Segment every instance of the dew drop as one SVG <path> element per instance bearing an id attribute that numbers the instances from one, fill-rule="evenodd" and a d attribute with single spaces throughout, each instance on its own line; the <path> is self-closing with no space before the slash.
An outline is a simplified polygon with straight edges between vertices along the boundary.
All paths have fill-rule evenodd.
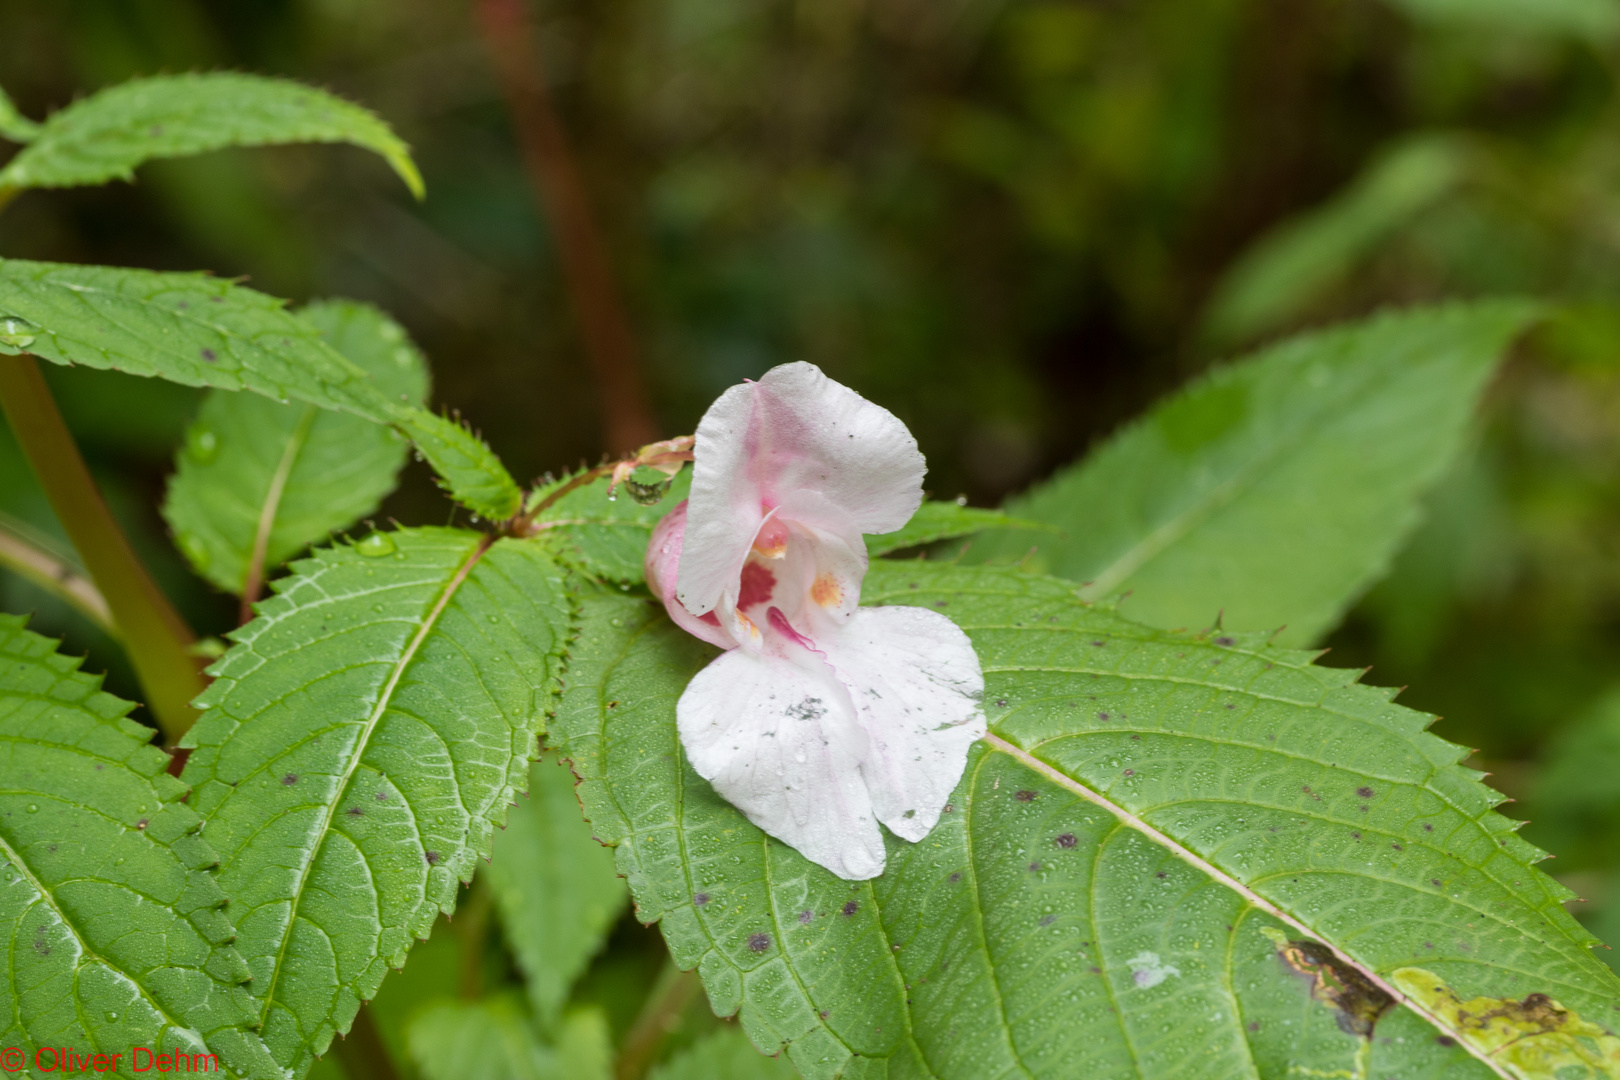
<path id="1" fill-rule="evenodd" d="M 185 437 L 185 454 L 197 464 L 208 464 L 216 458 L 219 450 L 219 438 L 217 433 L 204 425 L 195 425 L 187 429 Z"/>
<path id="2" fill-rule="evenodd" d="M 0 345 L 18 349 L 26 348 L 35 341 L 40 328 L 28 321 L 11 316 L 0 317 Z"/>
<path id="3" fill-rule="evenodd" d="M 29 804 L 26 808 L 27 812 L 31 814 L 38 812 L 38 808 L 37 804 Z"/>
<path id="4" fill-rule="evenodd" d="M 354 545 L 361 556 L 372 558 L 380 557 L 395 553 L 397 549 L 397 545 L 387 533 L 379 532 L 373 532 Z"/>
<path id="5" fill-rule="evenodd" d="M 107 1011 L 106 1015 L 107 1021 L 117 1021 L 120 1015 L 115 1011 Z"/>

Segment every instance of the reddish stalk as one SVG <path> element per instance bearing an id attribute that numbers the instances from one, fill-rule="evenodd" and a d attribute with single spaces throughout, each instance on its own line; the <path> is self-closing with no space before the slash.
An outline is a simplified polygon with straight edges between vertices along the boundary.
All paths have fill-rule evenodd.
<path id="1" fill-rule="evenodd" d="M 613 277 L 605 244 L 593 218 L 576 160 L 554 105 L 522 0 L 477 0 L 476 15 L 523 154 L 524 163 L 543 212 L 552 224 L 573 314 L 591 367 L 601 403 L 606 437 L 612 451 L 621 452 L 653 441 L 656 425 L 639 366 L 635 339 L 618 286 Z"/>

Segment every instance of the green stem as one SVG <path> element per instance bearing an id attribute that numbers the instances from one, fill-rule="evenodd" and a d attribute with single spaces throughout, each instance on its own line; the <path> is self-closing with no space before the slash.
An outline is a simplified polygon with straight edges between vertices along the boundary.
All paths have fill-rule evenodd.
<path id="1" fill-rule="evenodd" d="M 119 633 L 105 599 L 71 556 L 59 551 L 20 522 L 0 513 L 0 565 L 71 605 L 101 630 L 117 640 Z"/>
<path id="2" fill-rule="evenodd" d="M 641 1080 L 649 1068 L 660 1045 L 684 1012 L 699 988 L 699 980 L 696 971 L 680 971 L 671 959 L 666 964 L 639 1015 L 623 1039 L 615 1070 L 615 1080 Z"/>
<path id="3" fill-rule="evenodd" d="M 190 727 L 197 714 L 189 702 L 205 688 L 202 675 L 190 649 L 196 638 L 143 567 L 103 500 L 32 356 L 0 357 L 0 408 L 40 481 L 52 507 L 109 608 L 143 688 L 147 703 L 166 740 L 172 744 Z"/>

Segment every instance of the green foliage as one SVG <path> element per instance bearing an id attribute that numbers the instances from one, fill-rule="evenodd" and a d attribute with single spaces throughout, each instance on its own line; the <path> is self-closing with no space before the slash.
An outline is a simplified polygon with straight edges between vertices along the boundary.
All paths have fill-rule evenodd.
<path id="1" fill-rule="evenodd" d="M 1536 313 L 1528 304 L 1505 301 L 1386 314 L 1355 325 L 1294 338 L 1199 380 L 1124 429 L 1087 459 L 1007 504 L 1011 514 L 1060 527 L 1062 538 L 1036 543 L 1035 567 L 1084 583 L 1087 597 L 1130 595 L 1126 611 L 1147 624 L 1164 627 L 1223 625 L 1241 630 L 1284 629 L 1283 643 L 1307 644 L 1336 623 L 1349 603 L 1381 573 L 1419 518 L 1419 500 L 1462 450 L 1474 408 L 1503 351 Z M 1031 545 L 1021 537 L 985 537 L 970 550 L 969 557 L 1019 557 Z"/>
<path id="2" fill-rule="evenodd" d="M 25 143 L 31 141 L 39 135 L 41 127 L 21 114 L 4 90 L 0 88 L 0 136 L 12 142 Z"/>
<path id="3" fill-rule="evenodd" d="M 626 888 L 616 872 L 611 852 L 593 839 L 581 816 L 572 773 L 552 753 L 531 768 L 526 798 L 510 813 L 506 830 L 496 836 L 487 874 L 507 937 L 526 982 L 531 1008 L 543 1027 L 549 1030 L 568 997 L 572 985 L 601 946 L 627 903 Z"/>
<path id="4" fill-rule="evenodd" d="M 0 776 L 7 778 L 0 799 L 0 859 L 5 865 L 0 898 L 7 976 L 0 986 L 0 1046 L 22 1048 L 31 1062 L 36 1047 L 73 1045 L 81 1053 L 122 1053 L 118 1076 L 131 1076 L 130 1046 L 165 1046 L 218 1055 L 234 1072 L 275 1077 L 273 1062 L 250 1028 L 253 1009 L 243 985 L 250 973 L 232 944 L 234 930 L 222 910 L 227 899 L 207 870 L 216 858 L 200 834 L 200 817 L 182 801 L 186 788 L 165 772 L 169 756 L 149 744 L 152 731 L 125 718 L 133 706 L 98 690 L 100 680 L 78 672 L 79 661 L 57 654 L 54 643 L 24 629 L 24 619 L 0 614 Z"/>
<path id="5" fill-rule="evenodd" d="M 648 1080 L 795 1080 L 798 1074 L 783 1057 L 761 1057 L 738 1028 L 728 1027 L 704 1038 L 651 1071 Z"/>
<path id="6" fill-rule="evenodd" d="M 945 611 L 972 636 L 984 668 L 993 747 L 976 750 L 942 823 L 919 845 L 890 840 L 888 873 L 872 882 L 842 882 L 758 831 L 685 765 L 674 725 L 674 701 L 714 651 L 675 629 L 652 605 L 608 591 L 582 593 L 582 621 L 554 731 L 584 782 L 579 790 L 598 836 L 613 843 L 643 919 L 659 919 L 676 962 L 699 968 L 717 1013 L 736 1012 L 756 1046 L 781 1049 L 807 1078 L 875 1068 L 952 1075 L 1167 1075 L 1195 1056 L 1210 1075 L 1282 1075 L 1293 1069 L 1455 1077 L 1490 1075 L 1443 1030 L 1387 1001 L 1369 978 L 1414 965 L 1441 972 L 1474 995 L 1549 994 L 1585 1016 L 1608 1015 L 1620 984 L 1588 951 L 1592 941 L 1560 906 L 1571 895 L 1532 867 L 1540 857 L 1493 808 L 1501 799 L 1457 763 L 1466 752 L 1423 731 L 1430 718 L 1392 704 L 1389 694 L 1251 635 L 1188 635 L 1149 630 L 1077 599 L 1069 583 L 1013 570 L 878 561 L 866 581 L 866 602 L 913 604 Z"/>
<path id="7" fill-rule="evenodd" d="M 291 399 L 393 425 L 408 434 L 448 484 L 452 496 L 477 513 L 496 519 L 515 513 L 520 497 L 516 484 L 489 448 L 462 426 L 392 398 L 366 372 L 335 349 L 317 325 L 286 310 L 283 301 L 203 274 L 165 273 L 0 259 L 0 354 L 28 353 L 58 364 L 117 370 L 189 385 L 252 391 L 284 403 Z"/>
<path id="8" fill-rule="evenodd" d="M 412 1055 L 427 1080 L 455 1080 L 473 1076 L 495 1080 L 608 1080 L 612 1076 L 610 1035 L 600 1010 L 576 1010 L 564 1018 L 554 1045 L 539 1043 L 523 1012 L 520 998 L 508 995 L 474 1003 L 442 1003 L 424 1010 L 410 1025 L 409 1039 Z"/>
<path id="9" fill-rule="evenodd" d="M 375 509 L 392 487 L 407 452 L 407 442 L 391 429 L 347 413 L 324 411 L 308 404 L 282 404 L 257 395 L 216 390 L 209 393 L 187 434 L 162 512 L 195 570 L 221 588 L 241 594 L 257 544 L 264 544 L 257 561 L 261 573 Z M 307 307 L 299 314 L 320 329 L 341 354 L 367 372 L 385 397 L 419 405 L 429 391 L 426 363 L 396 322 L 370 306 L 332 300 Z"/>
<path id="10" fill-rule="evenodd" d="M 1050 527 L 1009 517 L 1001 512 L 970 507 L 951 501 L 929 501 L 924 502 L 910 520 L 900 529 L 891 533 L 866 537 L 867 554 L 874 557 L 910 548 L 974 534 L 991 529 L 1033 529 L 1051 532 Z"/>
<path id="11" fill-rule="evenodd" d="M 474 513 L 492 521 L 503 521 L 518 512 L 522 501 L 522 494 L 516 483 L 487 444 L 462 423 L 421 410 L 400 410 L 394 422 L 412 441 L 438 474 L 450 496 Z"/>
<path id="12" fill-rule="evenodd" d="M 661 501 L 648 507 L 621 493 L 609 500 L 605 478 L 566 493 L 536 518 L 539 534 L 556 552 L 558 557 L 600 579 L 623 584 L 640 584 L 643 579 L 643 560 L 652 531 L 669 509 L 689 496 L 691 469 L 685 469 L 673 479 L 670 489 Z M 538 501 L 573 478 L 569 475 L 537 489 L 531 497 Z"/>
<path id="13" fill-rule="evenodd" d="M 198 702 L 206 711 L 186 739 L 195 748 L 182 775 L 219 858 L 218 883 L 229 896 L 264 1038 L 280 1061 L 300 1075 L 378 986 L 389 967 L 401 967 L 413 939 L 425 937 L 438 913 L 453 910 L 459 882 L 471 880 L 476 857 L 489 853 L 494 827 L 528 774 L 566 637 L 568 608 L 560 574 L 537 545 L 445 529 L 417 529 L 373 534 L 353 545 L 320 550 L 274 584 L 278 594 L 260 605 L 258 619 L 234 634 L 235 645 L 211 670 L 216 680 Z"/>
<path id="14" fill-rule="evenodd" d="M 1355 181 L 1330 199 L 1263 236 L 1238 259 L 1221 279 L 1206 315 L 1205 335 L 1220 345 L 1246 341 L 1295 322 L 1394 233 L 1450 193 L 1465 177 L 1469 162 L 1468 148 L 1454 136 L 1427 135 L 1411 137 L 1373 161 Z"/>
<path id="15" fill-rule="evenodd" d="M 405 144 L 374 113 L 324 91 L 287 81 L 237 73 L 220 72 L 137 79 L 104 89 L 48 117 L 26 149 L 0 170 L 0 187 L 45 188 L 98 184 L 115 179 L 132 179 L 135 167 L 154 158 L 184 156 L 227 147 L 320 142 L 348 142 L 380 154 L 418 197 L 423 194 L 422 181 Z"/>

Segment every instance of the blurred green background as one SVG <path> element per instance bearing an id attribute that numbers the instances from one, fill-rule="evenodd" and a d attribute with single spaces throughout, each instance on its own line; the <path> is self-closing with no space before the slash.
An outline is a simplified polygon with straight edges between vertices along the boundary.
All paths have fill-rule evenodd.
<path id="1" fill-rule="evenodd" d="M 630 309 L 662 434 L 687 433 L 719 389 L 783 361 L 807 359 L 901 415 L 928 454 L 930 492 L 990 506 L 1058 467 L 1213 361 L 1289 332 L 1393 304 L 1502 293 L 1557 297 L 1570 305 L 1517 350 L 1491 392 L 1472 455 L 1432 498 L 1428 524 L 1330 640 L 1329 664 L 1373 667 L 1368 682 L 1409 687 L 1401 701 L 1442 715 L 1437 732 L 1474 748 L 1536 840 L 1565 854 L 1550 865 L 1620 932 L 1620 698 L 1620 568 L 1620 0 L 531 0 L 546 68 Z M 470 3 L 437 0 L 8 0 L 0 6 L 0 83 L 35 118 L 90 90 L 142 73 L 238 68 L 319 83 L 376 109 L 413 144 L 429 188 L 421 205 L 363 151 L 314 147 L 231 152 L 144 167 L 135 186 L 26 194 L 0 221 L 0 254 L 30 258 L 219 272 L 297 301 L 336 294 L 378 302 L 405 322 L 433 361 L 436 403 L 462 410 L 523 480 L 603 454 L 603 409 L 570 316 L 553 236 L 537 207 Z M 182 387 L 55 368 L 47 374 L 110 499 L 163 583 L 202 633 L 233 626 L 234 602 L 193 577 L 173 551 L 156 512 L 173 451 L 199 398 Z M 137 694 L 116 648 L 43 593 L 0 574 L 0 603 L 111 671 L 114 692 Z M 57 530 L 8 437 L 0 437 L 0 510 L 50 535 Z M 416 464 L 380 516 L 436 523 L 451 511 Z M 1560 744 L 1607 771 L 1542 780 Z"/>

